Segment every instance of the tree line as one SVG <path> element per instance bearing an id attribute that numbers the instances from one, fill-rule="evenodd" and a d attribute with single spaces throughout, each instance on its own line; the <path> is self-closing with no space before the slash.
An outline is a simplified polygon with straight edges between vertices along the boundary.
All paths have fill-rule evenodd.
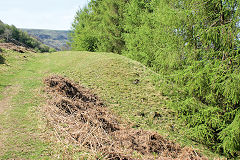
<path id="1" fill-rule="evenodd" d="M 3 42 L 11 42 L 16 44 L 17 45 L 22 45 L 22 46 L 34 49 L 37 52 L 49 52 L 54 51 L 54 49 L 47 46 L 42 43 L 36 39 L 32 37 L 25 32 L 18 29 L 13 25 L 4 24 L 4 23 L 0 21 L 0 40 Z"/>
<path id="2" fill-rule="evenodd" d="M 72 25 L 71 42 L 72 50 L 89 51 L 112 52 L 124 55 L 138 61 L 151 68 L 157 72 L 170 82 L 165 89 L 165 94 L 172 97 L 172 102 L 168 105 L 176 110 L 180 119 L 187 124 L 186 134 L 192 139 L 209 146 L 214 150 L 229 156 L 235 156 L 239 155 L 240 145 L 240 70 L 240 56 L 239 51 L 240 45 L 239 40 L 240 32 L 240 14 L 239 9 L 240 1 L 236 0 L 117 0 L 91 0 L 86 8 L 81 9 L 77 12 Z M 175 92 L 168 92 L 171 88 Z"/>

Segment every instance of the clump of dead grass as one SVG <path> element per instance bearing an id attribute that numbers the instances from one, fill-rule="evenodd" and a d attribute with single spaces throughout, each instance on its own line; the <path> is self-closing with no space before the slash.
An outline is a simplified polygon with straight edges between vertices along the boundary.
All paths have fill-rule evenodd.
<path id="1" fill-rule="evenodd" d="M 179 145 L 166 139 L 157 133 L 155 132 L 138 129 L 134 129 L 120 121 L 104 104 L 98 97 L 98 96 L 87 89 L 65 78 L 58 76 L 52 76 L 45 79 L 44 82 L 46 85 L 46 91 L 49 96 L 49 103 L 45 108 L 45 113 L 48 120 L 51 125 L 56 131 L 59 138 L 63 137 L 65 143 L 70 143 L 75 144 L 89 151 L 97 158 L 116 160 L 120 159 L 124 160 L 143 159 L 196 159 L 194 160 L 208 159 L 190 148 L 183 148 Z"/>

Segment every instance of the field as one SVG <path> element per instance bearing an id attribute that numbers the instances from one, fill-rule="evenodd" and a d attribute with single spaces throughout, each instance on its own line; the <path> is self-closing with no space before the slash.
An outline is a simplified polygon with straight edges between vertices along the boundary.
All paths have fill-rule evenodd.
<path id="1" fill-rule="evenodd" d="M 21 53 L 5 51 L 2 54 L 0 68 L 0 129 L 0 159 L 83 159 L 81 158 L 92 159 L 103 156 L 91 148 L 84 150 L 78 143 L 71 142 L 68 137 L 53 126 L 58 124 L 49 120 L 50 109 L 46 109 L 46 107 L 53 107 L 56 102 L 52 102 L 52 95 L 46 93 L 46 86 L 43 80 L 53 75 L 57 75 L 66 79 L 75 84 L 87 89 L 103 103 L 107 113 L 117 119 L 119 123 L 130 128 L 133 132 L 141 130 L 145 135 L 154 133 L 164 138 L 164 142 L 175 145 L 180 144 L 182 149 L 186 146 L 194 156 L 207 157 L 210 159 L 221 156 L 211 152 L 207 147 L 196 143 L 186 138 L 184 132 L 184 124 L 181 124 L 176 117 L 174 112 L 166 106 L 170 98 L 162 95 L 162 90 L 165 82 L 163 78 L 160 84 L 161 75 L 157 74 L 141 64 L 137 62 L 116 54 L 108 53 L 75 52 L 73 51 L 39 54 L 33 53 Z M 154 152 L 153 156 L 163 155 L 165 154 Z M 66 120 L 65 122 L 58 125 L 68 124 Z M 77 99 L 74 103 L 80 103 Z M 158 83 L 155 82 L 158 78 Z M 95 111 L 90 112 L 95 113 Z"/>

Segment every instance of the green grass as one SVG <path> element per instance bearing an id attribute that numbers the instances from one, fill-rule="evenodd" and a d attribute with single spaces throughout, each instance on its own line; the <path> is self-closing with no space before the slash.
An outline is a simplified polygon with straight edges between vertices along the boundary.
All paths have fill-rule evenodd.
<path id="1" fill-rule="evenodd" d="M 125 121 L 133 124 L 133 127 L 156 131 L 167 138 L 175 140 L 183 145 L 187 145 L 196 148 L 200 148 L 209 157 L 220 156 L 210 152 L 206 148 L 187 139 L 184 135 L 184 128 L 176 119 L 173 112 L 166 107 L 167 97 L 162 96 L 162 92 L 161 87 L 156 88 L 155 79 L 161 77 L 139 63 L 122 56 L 110 53 L 69 52 L 62 52 L 42 54 L 21 54 L 13 52 L 3 53 L 3 56 L 6 60 L 6 64 L 0 64 L 0 100 L 7 94 L 3 94 L 7 86 L 15 87 L 18 86 L 17 93 L 11 100 L 13 107 L 10 108 L 0 116 L 0 141 L 4 139 L 4 146 L 0 150 L 0 159 L 12 159 L 16 158 L 29 159 L 63 159 L 70 158 L 77 159 L 82 158 L 79 148 L 69 145 L 63 145 L 57 141 L 53 131 L 47 126 L 40 107 L 47 103 L 42 90 L 44 86 L 42 82 L 44 77 L 54 74 L 65 76 L 81 84 L 86 87 L 90 88 L 104 100 L 106 105 Z M 161 114 L 161 117 L 154 117 L 155 113 Z"/>

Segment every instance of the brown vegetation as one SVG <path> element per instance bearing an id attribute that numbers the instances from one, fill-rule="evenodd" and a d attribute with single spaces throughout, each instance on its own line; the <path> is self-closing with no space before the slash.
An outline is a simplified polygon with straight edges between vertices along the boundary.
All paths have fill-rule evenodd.
<path id="1" fill-rule="evenodd" d="M 31 52 L 37 52 L 32 49 L 17 45 L 13 43 L 0 43 L 0 49 L 3 48 L 4 49 L 11 50 L 22 53 Z"/>
<path id="2" fill-rule="evenodd" d="M 59 137 L 63 136 L 69 143 L 76 144 L 92 152 L 96 157 L 101 155 L 104 159 L 116 160 L 121 159 L 127 160 L 138 159 L 193 159 L 197 160 L 203 159 L 207 159 L 192 149 L 185 147 L 184 148 L 177 144 L 166 139 L 157 133 L 152 131 L 147 131 L 139 129 L 135 129 L 125 123 L 121 122 L 103 103 L 96 94 L 94 94 L 89 90 L 65 78 L 57 76 L 52 76 L 45 79 L 46 89 L 50 99 L 49 104 L 45 108 L 46 116 L 51 126 L 55 128 Z"/>

